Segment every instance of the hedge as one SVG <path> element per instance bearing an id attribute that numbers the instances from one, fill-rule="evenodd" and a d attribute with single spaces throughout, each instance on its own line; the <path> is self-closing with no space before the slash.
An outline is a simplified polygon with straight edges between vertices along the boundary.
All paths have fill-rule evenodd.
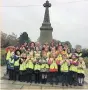
<path id="1" fill-rule="evenodd" d="M 0 62 L 1 66 L 6 65 L 6 59 L 5 61 L 6 56 L 6 52 L 4 48 L 2 48 L 1 51 L 1 58 Z"/>
<path id="2" fill-rule="evenodd" d="M 88 67 L 88 57 L 85 57 L 84 59 L 87 69 Z"/>

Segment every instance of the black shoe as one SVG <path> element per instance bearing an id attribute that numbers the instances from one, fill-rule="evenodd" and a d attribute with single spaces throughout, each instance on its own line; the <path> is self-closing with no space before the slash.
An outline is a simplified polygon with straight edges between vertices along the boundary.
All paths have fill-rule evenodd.
<path id="1" fill-rule="evenodd" d="M 72 84 L 73 83 L 69 83 L 70 87 Z"/>
<path id="2" fill-rule="evenodd" d="M 13 80 L 16 81 L 16 79 Z"/>
<path id="3" fill-rule="evenodd" d="M 78 86 L 80 86 L 80 83 L 78 83 Z"/>
<path id="4" fill-rule="evenodd" d="M 22 82 L 22 80 L 19 81 Z"/>
<path id="5" fill-rule="evenodd" d="M 52 85 L 53 85 L 53 83 L 49 83 Z"/>
<path id="6" fill-rule="evenodd" d="M 64 86 L 64 84 L 62 82 L 62 86 Z"/>
<path id="7" fill-rule="evenodd" d="M 32 81 L 29 82 L 32 83 Z"/>
<path id="8" fill-rule="evenodd" d="M 37 84 L 37 82 L 34 83 Z"/>
<path id="9" fill-rule="evenodd" d="M 37 83 L 40 84 L 40 82 Z"/>
<path id="10" fill-rule="evenodd" d="M 77 84 L 74 84 L 74 86 L 77 86 Z"/>
<path id="11" fill-rule="evenodd" d="M 80 86 L 83 86 L 83 84 L 80 84 Z"/>
<path id="12" fill-rule="evenodd" d="M 29 83 L 29 81 L 26 82 Z"/>
<path id="13" fill-rule="evenodd" d="M 68 84 L 65 85 L 68 86 Z"/>
<path id="14" fill-rule="evenodd" d="M 7 80 L 12 80 L 10 78 Z"/>
<path id="15" fill-rule="evenodd" d="M 57 85 L 58 85 L 58 83 L 54 83 Z"/>

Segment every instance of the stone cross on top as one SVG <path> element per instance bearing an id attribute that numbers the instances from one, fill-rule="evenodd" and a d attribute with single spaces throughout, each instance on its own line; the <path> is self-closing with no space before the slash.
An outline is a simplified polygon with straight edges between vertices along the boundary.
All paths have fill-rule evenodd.
<path id="1" fill-rule="evenodd" d="M 46 3 L 43 4 L 44 7 L 51 7 L 51 2 L 50 4 L 48 0 L 46 2 Z"/>
<path id="2" fill-rule="evenodd" d="M 51 7 L 51 2 L 50 4 L 48 0 L 46 1 L 47 2 L 42 5 L 46 8 L 44 17 L 44 21 L 43 22 L 51 23 L 50 22 L 49 13 L 49 9 L 47 8 Z"/>

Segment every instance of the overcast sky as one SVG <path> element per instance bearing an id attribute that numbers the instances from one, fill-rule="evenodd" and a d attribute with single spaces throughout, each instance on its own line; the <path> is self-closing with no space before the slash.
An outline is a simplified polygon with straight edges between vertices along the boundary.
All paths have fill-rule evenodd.
<path id="1" fill-rule="evenodd" d="M 83 46 L 84 47 L 88 47 L 88 0 L 49 0 L 52 5 L 53 6 L 49 9 L 50 11 L 50 18 L 51 24 L 53 28 L 53 38 L 62 41 L 70 41 L 73 46 L 73 47 L 77 44 L 79 44 Z M 30 38 L 34 41 L 38 40 L 37 39 L 40 35 L 40 29 L 39 29 L 41 26 L 43 21 L 45 9 L 42 5 L 44 4 L 46 0 L 1 0 L 0 9 L 0 14 L 2 18 L 2 23 L 0 23 L 0 29 L 7 33 L 7 34 L 11 34 L 13 31 L 18 37 L 21 33 L 22 32 L 26 31 L 29 35 Z"/>

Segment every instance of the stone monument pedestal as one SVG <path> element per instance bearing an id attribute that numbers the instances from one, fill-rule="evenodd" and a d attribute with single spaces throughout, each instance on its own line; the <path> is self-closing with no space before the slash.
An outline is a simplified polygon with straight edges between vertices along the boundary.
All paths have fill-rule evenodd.
<path id="1" fill-rule="evenodd" d="M 53 28 L 51 26 L 49 15 L 49 7 L 51 7 L 51 5 L 48 0 L 46 2 L 46 3 L 43 4 L 43 5 L 45 8 L 45 13 L 43 22 L 41 27 L 40 28 L 40 35 L 39 42 L 42 44 L 47 43 L 45 42 L 50 43 L 52 40 L 52 34 Z"/>

